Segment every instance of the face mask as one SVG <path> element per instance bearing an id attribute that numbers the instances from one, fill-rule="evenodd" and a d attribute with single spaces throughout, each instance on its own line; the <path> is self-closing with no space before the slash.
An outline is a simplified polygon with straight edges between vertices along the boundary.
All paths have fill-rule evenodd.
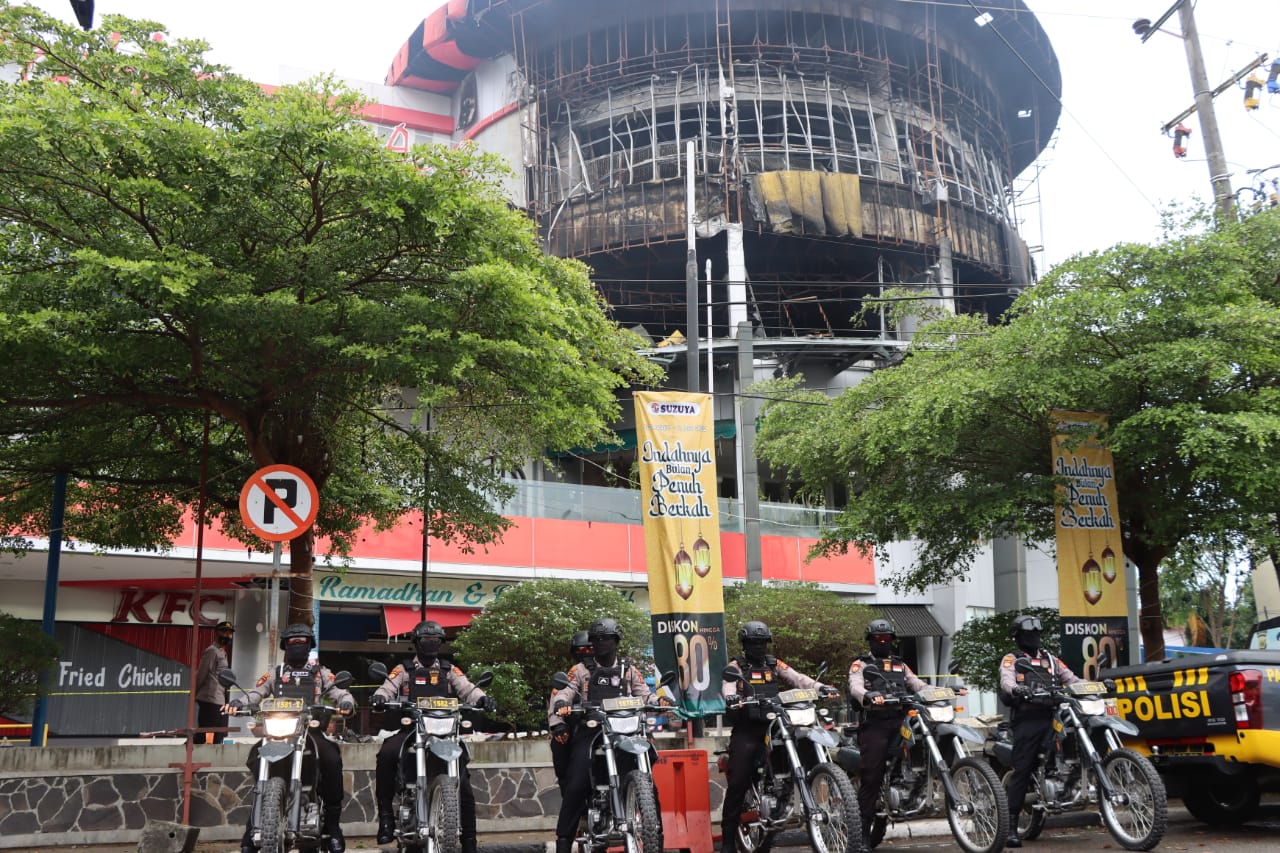
<path id="1" fill-rule="evenodd" d="M 876 641 L 874 640 L 870 642 L 870 651 L 873 656 L 883 658 L 888 657 L 892 655 L 893 641 Z"/>
<path id="2" fill-rule="evenodd" d="M 228 636 L 218 636 L 216 639 L 218 644 L 222 646 L 230 646 L 232 642 L 232 637 Z"/>
<path id="3" fill-rule="evenodd" d="M 1018 631 L 1016 640 L 1017 644 L 1020 649 L 1029 653 L 1035 653 L 1040 649 L 1041 632 L 1037 631 Z"/>
<path id="4" fill-rule="evenodd" d="M 595 639 L 593 644 L 595 656 L 600 662 L 608 662 L 612 660 L 616 654 L 618 643 L 617 638 L 610 636 L 603 636 Z"/>
<path id="5" fill-rule="evenodd" d="M 743 643 L 744 654 L 749 661 L 756 662 L 762 662 L 767 654 L 769 642 L 764 640 L 749 640 Z"/>
<path id="6" fill-rule="evenodd" d="M 442 644 L 441 639 L 434 637 L 425 637 L 418 639 L 415 643 L 415 648 L 419 657 L 424 660 L 436 658 Z"/>
<path id="7" fill-rule="evenodd" d="M 290 645 L 286 647 L 284 655 L 285 662 L 290 666 L 299 667 L 306 664 L 310 653 L 310 647 L 304 644 L 299 645 Z"/>

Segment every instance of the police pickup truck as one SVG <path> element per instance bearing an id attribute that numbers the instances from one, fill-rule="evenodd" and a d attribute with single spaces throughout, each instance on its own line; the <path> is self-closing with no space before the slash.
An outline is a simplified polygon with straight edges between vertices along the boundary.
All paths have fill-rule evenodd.
<path id="1" fill-rule="evenodd" d="M 1262 792 L 1280 790 L 1280 651 L 1245 650 L 1192 656 L 1165 662 L 1107 669 L 1104 676 L 1115 679 L 1117 712 L 1139 728 L 1139 736 L 1126 744 L 1149 756 L 1163 778 L 1170 796 L 1180 796 L 1193 817 L 1210 824 L 1236 823 L 1250 818 L 1256 812 Z"/>

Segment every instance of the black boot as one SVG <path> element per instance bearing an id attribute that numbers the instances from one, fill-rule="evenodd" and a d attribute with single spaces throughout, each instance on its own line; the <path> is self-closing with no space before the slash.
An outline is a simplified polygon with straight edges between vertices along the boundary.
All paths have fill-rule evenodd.
<path id="1" fill-rule="evenodd" d="M 460 837 L 461 847 L 460 853 L 477 853 L 477 840 L 475 836 L 464 836 L 466 835 Z"/>
<path id="2" fill-rule="evenodd" d="M 378 802 L 378 825 L 376 843 L 380 845 L 390 843 L 394 840 L 396 824 L 390 803 L 384 803 Z"/>
<path id="3" fill-rule="evenodd" d="M 324 815 L 324 832 L 329 836 L 326 849 L 329 853 L 343 853 L 346 849 L 345 839 L 340 824 L 341 810 L 340 806 L 332 808 L 325 808 Z"/>
<path id="4" fill-rule="evenodd" d="M 241 841 L 241 853 L 257 853 L 257 849 L 252 842 L 252 825 L 250 822 L 247 826 Z"/>
<path id="5" fill-rule="evenodd" d="M 737 853 L 736 837 L 737 833 L 737 825 L 724 824 L 722 827 L 722 840 L 720 853 Z"/>
<path id="6" fill-rule="evenodd" d="M 556 837 L 556 853 L 573 853 L 574 845 L 574 840 L 569 838 Z"/>

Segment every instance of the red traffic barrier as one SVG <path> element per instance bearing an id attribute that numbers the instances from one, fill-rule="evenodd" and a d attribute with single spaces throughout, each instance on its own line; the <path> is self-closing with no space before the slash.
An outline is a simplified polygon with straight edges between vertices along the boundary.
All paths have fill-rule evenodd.
<path id="1" fill-rule="evenodd" d="M 680 850 L 692 853 L 714 853 L 710 811 L 710 784 L 707 752 L 703 750 L 667 750 L 658 752 L 658 759 L 652 773 L 657 790 L 662 818 L 665 850 Z"/>

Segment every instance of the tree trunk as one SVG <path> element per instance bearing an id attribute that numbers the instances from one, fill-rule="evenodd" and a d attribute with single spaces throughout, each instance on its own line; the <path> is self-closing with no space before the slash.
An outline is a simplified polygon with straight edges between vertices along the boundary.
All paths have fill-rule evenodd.
<path id="1" fill-rule="evenodd" d="M 289 542 L 290 554 L 290 589 L 287 624 L 299 623 L 314 627 L 312 570 L 314 562 L 314 536 L 312 528 Z"/>
<path id="2" fill-rule="evenodd" d="M 1139 631 L 1143 649 L 1144 662 L 1161 661 L 1166 655 L 1163 635 L 1164 625 L 1159 589 L 1158 567 L 1168 549 L 1137 546 L 1125 542 L 1126 554 L 1138 568 L 1139 614 Z"/>

